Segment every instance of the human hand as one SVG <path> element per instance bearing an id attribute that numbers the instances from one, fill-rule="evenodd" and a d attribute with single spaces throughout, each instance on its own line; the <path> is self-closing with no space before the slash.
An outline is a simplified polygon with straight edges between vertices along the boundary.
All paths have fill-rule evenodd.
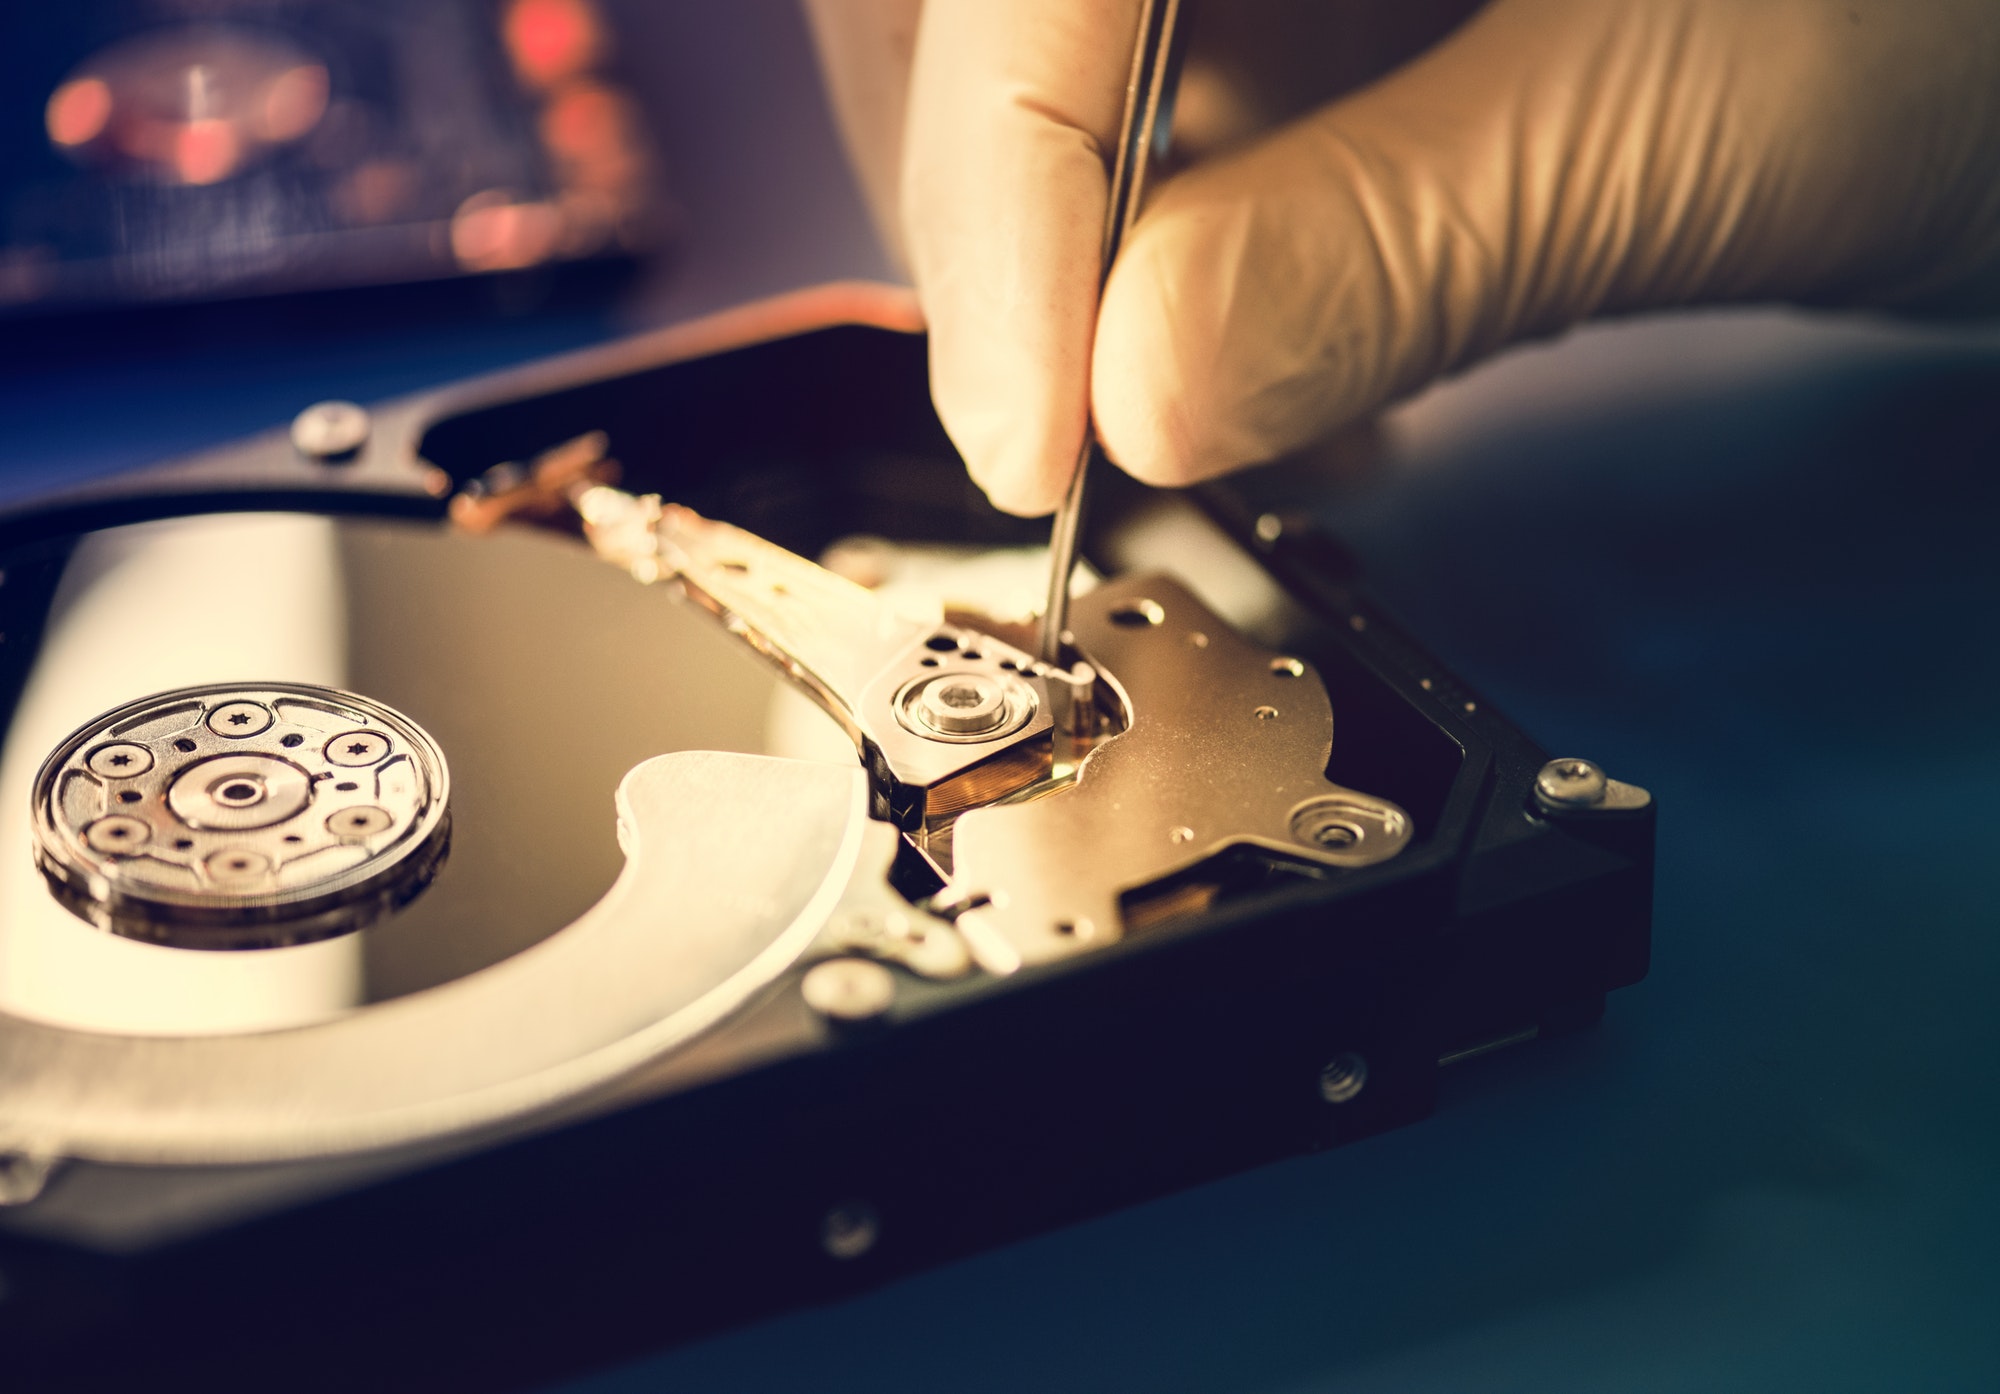
<path id="1" fill-rule="evenodd" d="M 1156 187 L 1098 300 L 1098 250 L 1138 0 L 807 0 L 863 182 L 879 211 L 890 204 L 930 327 L 933 398 L 973 475 L 999 506 L 1030 515 L 1054 508 L 1093 417 L 1108 457 L 1148 483 L 1181 485 L 1289 452 L 1515 340 L 1551 334 L 1596 315 L 1708 302 L 1768 300 L 1982 312 L 2000 308 L 2000 6 L 1981 0 L 1495 0 L 1436 46 L 1363 89 L 1292 117 L 1316 64 L 1333 91 L 1367 74 L 1340 45 L 1340 24 L 1382 38 L 1377 6 L 1262 5 L 1260 40 L 1204 61 L 1204 23 L 1233 9 L 1212 4 L 1198 14 L 1181 107 L 1203 158 Z M 1447 4 L 1428 6 L 1386 49 L 1448 23 Z M 1240 5 L 1224 37 L 1245 37 Z"/>

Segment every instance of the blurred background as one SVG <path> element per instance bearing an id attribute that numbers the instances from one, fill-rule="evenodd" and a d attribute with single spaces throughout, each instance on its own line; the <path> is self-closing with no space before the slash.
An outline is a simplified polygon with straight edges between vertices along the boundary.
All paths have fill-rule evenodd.
<path id="1" fill-rule="evenodd" d="M 267 427 L 330 395 L 368 402 L 834 277 L 888 275 L 827 115 L 807 32 L 794 0 L 733 0 L 729 5 L 613 0 L 100 0 L 12 17 L 0 56 L 0 492 L 9 495 L 147 462 Z"/>
<path id="2" fill-rule="evenodd" d="M 1511 354 L 1390 413 L 1362 470 L 1270 469 L 1244 482 L 1255 499 L 1329 521 L 1365 560 L 1380 598 L 1479 690 L 1540 738 L 1653 789 L 1662 802 L 1655 971 L 1594 1031 L 1455 1069 L 1436 1119 L 1337 1153 L 1298 1160 L 955 1265 L 834 1309 L 798 1314 L 586 1380 L 577 1389 L 865 1389 L 1987 1391 L 2000 1386 L 1999 940 L 1992 885 L 2000 680 L 2000 339 L 1991 330 L 1747 309 L 1601 326 Z M 396 395 L 829 278 L 890 276 L 847 173 L 794 0 L 112 1 L 15 16 L 0 66 L 0 502 L 276 426 L 314 400 Z"/>

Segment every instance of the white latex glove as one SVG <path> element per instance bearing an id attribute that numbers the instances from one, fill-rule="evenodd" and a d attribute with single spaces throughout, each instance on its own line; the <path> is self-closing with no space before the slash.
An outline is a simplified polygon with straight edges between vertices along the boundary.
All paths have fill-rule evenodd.
<path id="1" fill-rule="evenodd" d="M 1986 312 L 2000 307 L 2000 4 L 1992 0 L 1496 0 L 1438 44 L 1377 82 L 1246 142 L 1230 140 L 1263 123 L 1254 64 L 1202 64 L 1204 29 L 1232 0 L 1211 0 L 1197 12 L 1182 113 L 1221 112 L 1219 152 L 1161 184 L 1131 233 L 1099 306 L 1096 259 L 1137 11 L 1135 0 L 806 0 L 855 160 L 878 211 L 899 193 L 902 242 L 930 325 L 933 398 L 973 475 L 1000 507 L 1036 514 L 1056 505 L 1093 414 L 1108 456 L 1144 481 L 1179 485 L 1281 455 L 1522 337 L 1548 335 L 1594 315 L 1697 302 L 1777 300 Z M 1340 21 L 1362 28 L 1368 5 L 1255 5 L 1280 108 L 1294 101 L 1301 65 L 1337 69 Z"/>

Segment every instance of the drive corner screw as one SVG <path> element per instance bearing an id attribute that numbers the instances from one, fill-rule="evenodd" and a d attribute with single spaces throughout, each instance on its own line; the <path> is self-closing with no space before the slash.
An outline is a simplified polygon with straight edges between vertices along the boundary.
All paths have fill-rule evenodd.
<path id="1" fill-rule="evenodd" d="M 1605 774 L 1598 766 L 1587 760 L 1566 757 L 1548 761 L 1538 774 L 1535 787 L 1537 796 L 1546 804 L 1568 808 L 1582 808 L 1596 805 L 1604 799 L 1608 784 Z"/>
<path id="2" fill-rule="evenodd" d="M 1367 1080 L 1368 1070 L 1365 1058 L 1353 1052 L 1343 1052 L 1333 1057 L 1321 1070 L 1319 1078 L 1319 1093 L 1328 1104 L 1343 1104 L 1352 1100 L 1360 1094 Z"/>
<path id="3" fill-rule="evenodd" d="M 874 1247 L 880 1233 L 880 1220 L 874 1208 L 864 1201 L 852 1201 L 835 1206 L 826 1212 L 821 1225 L 821 1240 L 823 1251 L 836 1260 L 851 1260 L 861 1257 Z"/>
<path id="4" fill-rule="evenodd" d="M 298 414 L 291 423 L 290 436 L 295 449 L 306 459 L 320 463 L 340 463 L 353 460 L 368 440 L 372 422 L 366 409 L 355 403 L 341 400 L 329 400 L 314 404 Z"/>

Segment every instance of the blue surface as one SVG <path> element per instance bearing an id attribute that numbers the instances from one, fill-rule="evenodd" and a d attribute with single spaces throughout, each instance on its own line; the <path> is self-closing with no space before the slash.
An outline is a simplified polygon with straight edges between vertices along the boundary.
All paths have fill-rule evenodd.
<path id="1" fill-rule="evenodd" d="M 182 454 L 281 424 L 310 403 L 328 398 L 376 401 L 600 341 L 614 333 L 614 318 L 594 307 L 533 316 L 471 315 L 387 326 L 330 317 L 317 305 L 265 314 L 253 307 L 7 327 L 0 341 L 0 502 Z"/>

